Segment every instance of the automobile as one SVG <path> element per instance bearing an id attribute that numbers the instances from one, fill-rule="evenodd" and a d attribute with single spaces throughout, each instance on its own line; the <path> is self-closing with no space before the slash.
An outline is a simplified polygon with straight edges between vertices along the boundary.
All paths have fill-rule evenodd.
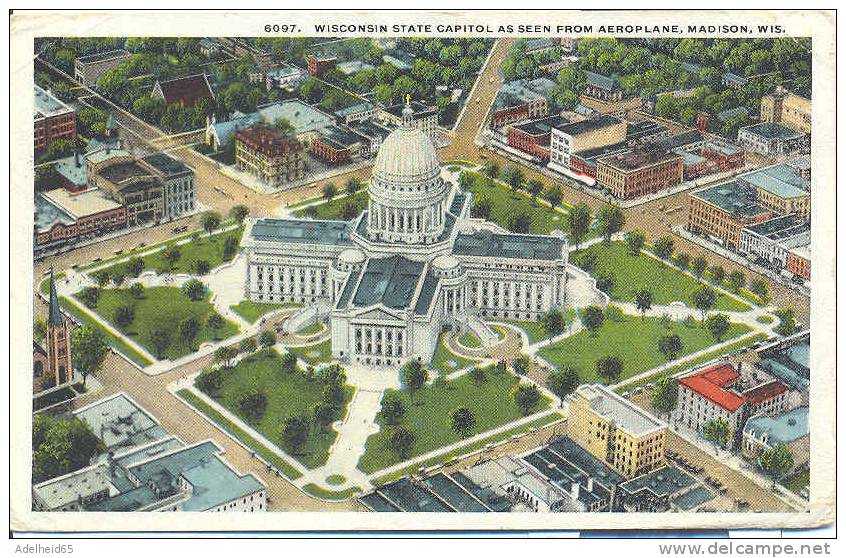
<path id="1" fill-rule="evenodd" d="M 98 257 L 94 259 L 93 262 L 98 262 L 102 261 L 102 258 L 100 257 Z"/>
<path id="2" fill-rule="evenodd" d="M 123 253 L 123 251 L 124 250 L 120 249 L 115 251 L 114 252 L 115 255 L 119 255 Z"/>

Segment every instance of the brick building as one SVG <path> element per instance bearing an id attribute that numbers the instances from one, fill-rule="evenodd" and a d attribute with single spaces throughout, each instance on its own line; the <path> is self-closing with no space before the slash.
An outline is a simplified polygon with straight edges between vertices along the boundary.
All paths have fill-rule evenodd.
<path id="1" fill-rule="evenodd" d="M 585 95 L 605 101 L 613 102 L 622 100 L 623 96 L 623 91 L 618 81 L 614 78 L 588 71 L 586 72 L 587 80 L 584 91 Z"/>
<path id="2" fill-rule="evenodd" d="M 751 260 L 764 263 L 774 269 L 780 270 L 785 268 L 789 250 L 796 247 L 810 244 L 810 226 L 792 214 L 788 214 L 745 227 L 742 231 L 739 252 Z"/>
<path id="3" fill-rule="evenodd" d="M 548 115 L 552 89 L 556 85 L 553 81 L 547 78 L 522 79 L 504 83 L 501 87 L 493 103 L 493 111 L 491 119 L 491 128 L 495 129 L 518 121 L 543 117 Z"/>
<path id="4" fill-rule="evenodd" d="M 370 150 L 370 140 L 351 130 L 338 127 L 331 127 L 322 135 L 311 144 L 311 152 L 317 157 L 331 164 L 338 165 L 348 163 L 359 158 Z"/>
<path id="5" fill-rule="evenodd" d="M 337 57 L 321 56 L 316 56 L 309 54 L 307 57 L 307 69 L 309 74 L 313 76 L 320 77 L 326 72 L 336 67 L 337 63 Z"/>
<path id="6" fill-rule="evenodd" d="M 39 151 L 44 150 L 52 141 L 61 139 L 72 140 L 76 137 L 76 112 L 49 92 L 35 84 L 34 89 L 34 150 Z"/>
<path id="7" fill-rule="evenodd" d="M 106 153 L 96 158 L 93 154 L 88 157 L 89 166 L 88 170 L 90 187 L 98 188 L 112 200 L 125 207 L 128 226 L 132 227 L 146 223 L 159 222 L 165 218 L 166 201 L 163 182 L 148 166 L 143 165 L 127 152 L 120 151 L 116 153 Z"/>
<path id="8" fill-rule="evenodd" d="M 681 156 L 673 152 L 646 147 L 604 157 L 598 161 L 597 174 L 597 183 L 607 189 L 618 199 L 628 199 L 643 196 L 669 188 L 682 182 L 684 168 Z"/>
<path id="9" fill-rule="evenodd" d="M 127 224 L 127 209 L 120 204 L 108 198 L 102 191 L 95 189 L 78 192 L 59 188 L 41 194 L 36 201 L 35 236 L 36 248 L 57 243 L 66 243 L 82 239 L 94 238 L 108 232 L 124 228 Z"/>
<path id="10" fill-rule="evenodd" d="M 805 222 L 810 222 L 811 206 L 811 198 L 807 182 L 793 168 L 786 164 L 778 164 L 745 173 L 738 176 L 737 180 L 746 184 L 756 189 L 760 204 L 778 215 L 795 214 Z"/>
<path id="11" fill-rule="evenodd" d="M 787 270 L 795 276 L 808 282 L 811 277 L 811 256 L 810 245 L 806 245 L 791 249 L 787 254 L 786 265 Z"/>
<path id="12" fill-rule="evenodd" d="M 263 126 L 255 126 L 237 132 L 235 137 L 236 145 L 235 151 L 236 167 L 240 170 L 250 173 L 269 185 L 278 187 L 303 177 L 305 170 L 303 145 L 295 138 L 283 135 L 279 131 Z"/>
<path id="13" fill-rule="evenodd" d="M 45 340 L 47 350 L 34 343 L 33 351 L 34 355 L 33 367 L 33 393 L 35 393 L 71 382 L 73 378 L 73 363 L 71 343 L 71 324 L 62 312 L 54 281 L 54 276 L 51 268 L 50 275 L 47 329 Z"/>
<path id="14" fill-rule="evenodd" d="M 166 104 L 181 104 L 185 106 L 192 106 L 202 99 L 208 98 L 214 100 L 214 96 L 208 78 L 205 74 L 198 74 L 162 81 L 156 81 L 152 91 L 152 96 L 160 98 L 164 100 Z"/>
<path id="15" fill-rule="evenodd" d="M 507 135 L 507 142 L 509 146 L 535 157 L 545 162 L 549 161 L 550 156 L 549 149 L 552 128 L 569 124 L 570 120 L 559 116 L 551 116 L 541 119 L 513 125 L 508 128 Z"/>
<path id="16" fill-rule="evenodd" d="M 773 214 L 759 203 L 757 193 L 753 187 L 735 180 L 694 191 L 690 195 L 690 210 L 687 228 L 692 232 L 709 236 L 724 244 L 731 249 L 737 249 L 740 245 L 742 230 L 746 226 L 770 219 Z"/>

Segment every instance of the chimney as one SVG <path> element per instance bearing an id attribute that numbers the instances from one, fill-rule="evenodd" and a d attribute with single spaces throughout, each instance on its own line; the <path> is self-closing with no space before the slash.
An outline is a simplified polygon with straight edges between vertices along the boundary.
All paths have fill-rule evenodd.
<path id="1" fill-rule="evenodd" d="M 79 150 L 77 147 L 74 151 L 75 163 L 75 165 L 78 169 L 81 165 L 79 155 Z"/>
<path id="2" fill-rule="evenodd" d="M 576 500 L 578 500 L 580 492 L 580 484 L 577 482 L 573 482 L 571 486 L 570 495 L 571 499 L 575 501 Z"/>
<path id="3" fill-rule="evenodd" d="M 587 487 L 587 491 L 589 492 L 593 492 L 594 479 L 592 477 L 588 477 Z"/>

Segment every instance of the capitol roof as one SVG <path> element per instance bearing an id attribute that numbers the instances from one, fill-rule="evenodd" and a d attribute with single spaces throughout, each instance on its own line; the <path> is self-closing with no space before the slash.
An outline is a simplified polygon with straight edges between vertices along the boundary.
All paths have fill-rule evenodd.
<path id="1" fill-rule="evenodd" d="M 267 218 L 259 220 L 253 225 L 250 236 L 256 240 L 314 244 L 346 245 L 352 243 L 350 238 L 352 223 L 345 221 L 298 219 L 278 219 Z"/>
<path id="2" fill-rule="evenodd" d="M 373 169 L 373 175 L 389 181 L 393 179 L 426 178 L 433 176 L 439 172 L 440 167 L 437 152 L 429 136 L 422 130 L 416 127 L 408 126 L 401 126 L 389 134 L 380 147 Z"/>
<path id="3" fill-rule="evenodd" d="M 502 233 L 495 233 L 485 230 L 481 230 L 473 233 L 459 233 L 454 244 L 453 253 L 460 255 L 504 258 L 525 259 L 556 260 L 561 258 L 565 240 L 554 236 Z"/>

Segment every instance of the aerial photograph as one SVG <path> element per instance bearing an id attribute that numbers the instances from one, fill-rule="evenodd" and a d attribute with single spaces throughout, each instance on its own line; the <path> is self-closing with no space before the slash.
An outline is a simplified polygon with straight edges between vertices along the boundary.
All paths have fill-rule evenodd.
<path id="1" fill-rule="evenodd" d="M 114 36 L 102 25 L 99 36 L 42 36 L 34 39 L 32 371 L 31 512 L 450 512 L 511 514 L 594 513 L 711 514 L 808 512 L 814 466 L 810 431 L 812 42 L 810 37 L 394 36 Z M 26 401 L 29 386 L 12 387 Z M 26 83 L 12 97 L 29 95 Z"/>

